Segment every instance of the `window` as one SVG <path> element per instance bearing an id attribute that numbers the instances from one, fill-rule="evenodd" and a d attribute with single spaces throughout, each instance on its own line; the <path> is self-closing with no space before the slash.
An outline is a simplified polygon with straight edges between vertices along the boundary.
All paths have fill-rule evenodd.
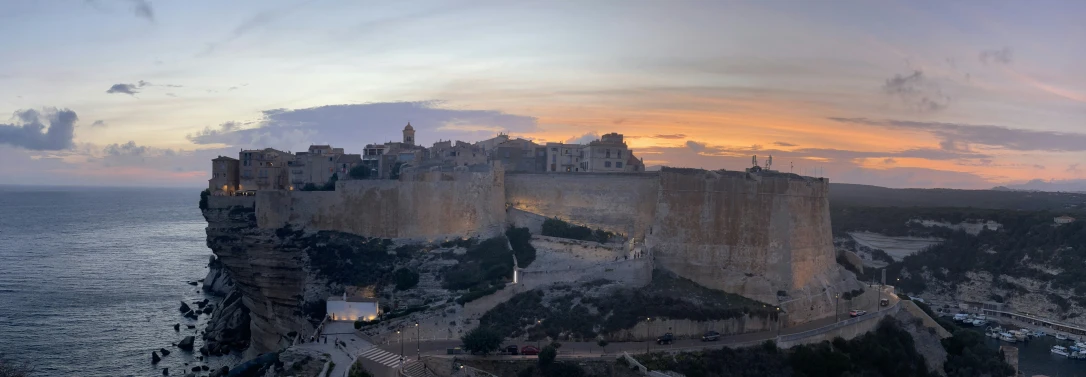
<path id="1" fill-rule="evenodd" d="M 622 168 L 622 162 L 616 162 L 615 165 L 616 168 Z"/>
<path id="2" fill-rule="evenodd" d="M 611 162 L 609 161 L 605 161 L 605 162 L 604 166 L 608 168 L 612 167 L 611 166 Z"/>
<path id="3" fill-rule="evenodd" d="M 556 163 L 556 157 L 557 157 L 556 155 L 552 155 L 552 164 L 555 163 Z"/>
<path id="4" fill-rule="evenodd" d="M 607 149 L 606 152 L 606 158 L 610 158 L 611 157 L 611 153 L 610 149 Z"/>
<path id="5" fill-rule="evenodd" d="M 557 152 L 558 149 L 553 147 L 551 149 L 552 152 Z"/>
<path id="6" fill-rule="evenodd" d="M 622 150 L 617 150 L 617 156 L 618 158 L 622 158 Z"/>

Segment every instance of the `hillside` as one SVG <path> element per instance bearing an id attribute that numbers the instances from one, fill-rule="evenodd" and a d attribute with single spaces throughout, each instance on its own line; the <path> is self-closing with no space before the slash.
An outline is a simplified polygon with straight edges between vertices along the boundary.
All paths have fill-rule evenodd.
<path id="1" fill-rule="evenodd" d="M 885 268 L 887 281 L 910 293 L 917 293 L 950 305 L 963 302 L 1003 302 L 1011 310 L 1028 312 L 1074 323 L 1086 324 L 1086 319 L 1076 316 L 1086 305 L 1086 235 L 1086 217 L 1081 206 L 1082 194 L 971 190 L 903 190 L 841 184 L 844 189 L 831 191 L 831 218 L 836 247 L 840 252 L 849 251 L 858 254 L 866 267 L 860 278 L 868 281 L 878 274 L 877 269 Z M 1067 214 L 1080 220 L 1058 226 L 1052 218 Z"/>
<path id="2" fill-rule="evenodd" d="M 894 189 L 876 186 L 836 183 L 830 183 L 830 207 L 839 206 L 904 207 L 955 207 L 993 209 L 1066 211 L 1070 210 L 1079 211 L 1086 210 L 1086 193 L 1036 192 L 991 190 L 923 189 Z"/>

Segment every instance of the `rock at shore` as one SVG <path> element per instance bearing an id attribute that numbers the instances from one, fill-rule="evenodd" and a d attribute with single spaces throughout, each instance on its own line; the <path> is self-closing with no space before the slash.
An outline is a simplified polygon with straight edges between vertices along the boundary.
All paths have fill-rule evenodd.
<path id="1" fill-rule="evenodd" d="M 152 354 L 152 364 L 156 364 L 161 361 L 161 359 L 156 352 L 153 351 Z"/>
<path id="2" fill-rule="evenodd" d="M 212 255 L 209 260 L 209 271 L 207 275 L 203 280 L 203 285 L 202 289 L 206 292 L 219 296 L 227 296 L 233 291 L 234 283 L 223 266 L 222 262 Z"/>
<path id="3" fill-rule="evenodd" d="M 187 303 L 183 302 L 181 302 L 180 311 L 181 313 L 185 313 L 191 311 L 191 309 Z"/>
<path id="4" fill-rule="evenodd" d="M 170 353 L 171 352 L 164 348 L 160 348 L 159 353 L 163 355 L 161 356 L 166 356 L 170 354 Z"/>
<path id="5" fill-rule="evenodd" d="M 189 285 L 196 286 L 198 283 L 194 281 L 192 281 L 188 282 Z"/>
<path id="6" fill-rule="evenodd" d="M 234 289 L 223 301 L 216 305 L 209 305 L 204 309 L 212 308 L 211 317 L 207 324 L 203 337 L 208 355 L 219 355 L 229 353 L 231 349 L 242 350 L 248 348 L 250 336 L 250 314 L 248 309 L 243 305 L 241 293 Z"/>
<path id="7" fill-rule="evenodd" d="M 163 368 L 162 373 L 163 376 L 168 376 L 169 372 L 168 374 L 168 368 Z"/>
<path id="8" fill-rule="evenodd" d="M 181 340 L 177 345 L 177 347 L 183 350 L 191 351 L 193 349 L 194 341 L 195 340 L 194 336 L 187 336 Z"/>
<path id="9" fill-rule="evenodd" d="M 198 318 L 198 313 L 192 310 L 190 310 L 184 314 L 184 317 L 192 319 L 194 319 L 194 320 Z"/>
<path id="10" fill-rule="evenodd" d="M 179 323 L 175 323 L 174 328 L 176 332 L 179 332 L 180 328 L 180 324 Z"/>

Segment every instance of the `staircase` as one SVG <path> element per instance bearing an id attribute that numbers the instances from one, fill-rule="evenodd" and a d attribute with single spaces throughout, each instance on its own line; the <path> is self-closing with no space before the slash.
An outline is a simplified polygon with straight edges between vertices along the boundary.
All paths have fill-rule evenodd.
<path id="1" fill-rule="evenodd" d="M 408 363 L 401 369 L 400 374 L 406 377 L 437 377 L 434 373 L 427 369 L 424 363 L 420 361 L 414 361 Z"/>

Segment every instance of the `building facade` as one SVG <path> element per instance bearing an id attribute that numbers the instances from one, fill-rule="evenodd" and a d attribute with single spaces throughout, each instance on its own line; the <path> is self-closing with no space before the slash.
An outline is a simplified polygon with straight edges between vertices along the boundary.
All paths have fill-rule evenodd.
<path id="1" fill-rule="evenodd" d="M 245 150 L 239 151 L 239 180 L 238 191 L 285 190 L 290 188 L 290 171 L 287 163 L 294 160 L 294 156 L 288 153 L 271 148 Z"/>
<path id="2" fill-rule="evenodd" d="M 214 195 L 232 196 L 238 190 L 239 180 L 239 160 L 224 156 L 220 156 L 212 160 L 212 177 L 209 181 L 209 191 Z"/>
<path id="3" fill-rule="evenodd" d="M 623 139 L 623 135 L 616 133 L 610 133 L 602 136 L 599 140 L 593 141 L 583 148 L 583 156 L 579 167 L 581 172 L 625 172 L 628 158 L 630 157 L 630 152 Z"/>
<path id="4" fill-rule="evenodd" d="M 326 301 L 326 313 L 332 321 L 371 321 L 376 319 L 380 313 L 377 299 L 354 297 L 348 297 L 345 292 L 342 296 L 335 296 L 329 297 Z"/>

